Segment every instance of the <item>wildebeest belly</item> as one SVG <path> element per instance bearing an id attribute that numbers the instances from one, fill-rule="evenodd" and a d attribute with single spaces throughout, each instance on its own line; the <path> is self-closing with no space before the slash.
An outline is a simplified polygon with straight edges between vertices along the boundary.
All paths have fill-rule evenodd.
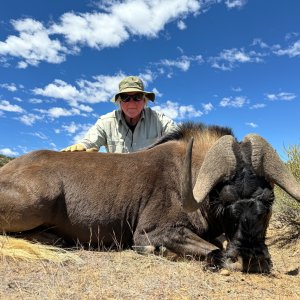
<path id="1" fill-rule="evenodd" d="M 132 245 L 133 232 L 130 228 L 129 223 L 125 221 L 115 220 L 108 220 L 110 221 L 96 222 L 92 222 L 72 223 L 68 221 L 62 224 L 52 227 L 53 231 L 60 236 L 64 237 L 67 241 L 73 243 L 86 244 L 90 244 L 94 246 L 101 247 L 114 247 L 120 248 L 127 247 Z"/>

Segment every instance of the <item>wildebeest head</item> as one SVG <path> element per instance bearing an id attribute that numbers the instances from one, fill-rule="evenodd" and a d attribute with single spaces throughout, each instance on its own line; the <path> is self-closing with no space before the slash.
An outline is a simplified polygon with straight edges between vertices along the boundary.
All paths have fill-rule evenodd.
<path id="1" fill-rule="evenodd" d="M 192 162 L 191 155 L 193 141 L 190 142 L 185 162 L 185 171 L 182 191 L 184 200 L 183 204 L 186 209 L 192 211 L 198 208 L 205 202 L 209 205 L 212 215 L 222 228 L 227 240 L 227 246 L 221 257 L 222 264 L 229 268 L 240 269 L 246 272 L 269 272 L 271 267 L 271 259 L 265 242 L 266 232 L 271 215 L 272 205 L 274 200 L 273 183 L 277 184 L 296 199 L 300 200 L 300 191 L 299 186 L 271 146 L 258 135 L 251 134 L 245 137 L 243 142 L 239 143 L 231 136 L 224 136 L 217 141 L 207 154 L 198 174 L 194 187 L 192 187 Z"/>

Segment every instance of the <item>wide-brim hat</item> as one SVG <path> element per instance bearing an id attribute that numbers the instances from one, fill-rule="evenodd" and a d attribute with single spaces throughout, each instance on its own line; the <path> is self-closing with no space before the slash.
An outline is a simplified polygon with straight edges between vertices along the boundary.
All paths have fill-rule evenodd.
<path id="1" fill-rule="evenodd" d="M 122 93 L 135 92 L 140 92 L 144 93 L 147 98 L 152 101 L 156 100 L 155 99 L 155 95 L 153 92 L 149 92 L 144 90 L 144 86 L 143 81 L 138 77 L 134 76 L 130 76 L 125 78 L 119 83 L 119 92 L 113 97 L 111 101 L 114 102 L 116 102 L 118 98 L 118 95 Z"/>

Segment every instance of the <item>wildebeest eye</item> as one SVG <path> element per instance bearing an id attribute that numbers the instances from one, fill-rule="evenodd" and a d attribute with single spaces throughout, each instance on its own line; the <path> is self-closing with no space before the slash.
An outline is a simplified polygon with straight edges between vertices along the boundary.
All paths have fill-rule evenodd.
<path id="1" fill-rule="evenodd" d="M 229 185 L 223 187 L 219 195 L 220 200 L 221 200 L 224 206 L 229 205 L 237 201 L 238 199 L 238 195 L 234 187 L 233 187 Z"/>

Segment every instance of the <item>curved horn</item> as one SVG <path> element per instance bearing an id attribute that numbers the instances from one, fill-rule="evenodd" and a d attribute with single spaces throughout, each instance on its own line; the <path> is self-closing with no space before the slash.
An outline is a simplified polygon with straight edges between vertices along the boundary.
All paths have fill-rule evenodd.
<path id="1" fill-rule="evenodd" d="M 232 175 L 236 168 L 236 158 L 233 151 L 233 147 L 236 142 L 233 136 L 229 135 L 225 135 L 219 139 L 216 142 L 207 153 L 201 167 L 193 190 L 192 185 L 192 154 L 193 138 L 189 143 L 187 147 L 185 160 L 184 162 L 183 175 L 182 190 L 183 206 L 185 210 L 190 211 L 196 210 L 201 202 L 205 199 L 213 187 L 223 178 Z"/>
<path id="2" fill-rule="evenodd" d="M 252 147 L 252 157 L 251 155 L 252 164 L 256 173 L 261 176 L 263 176 L 270 180 L 279 186 L 295 199 L 300 202 L 300 185 L 285 165 L 281 160 L 278 155 L 269 143 L 260 136 L 256 134 L 250 134 L 244 137 L 244 141 L 249 141 Z"/>

